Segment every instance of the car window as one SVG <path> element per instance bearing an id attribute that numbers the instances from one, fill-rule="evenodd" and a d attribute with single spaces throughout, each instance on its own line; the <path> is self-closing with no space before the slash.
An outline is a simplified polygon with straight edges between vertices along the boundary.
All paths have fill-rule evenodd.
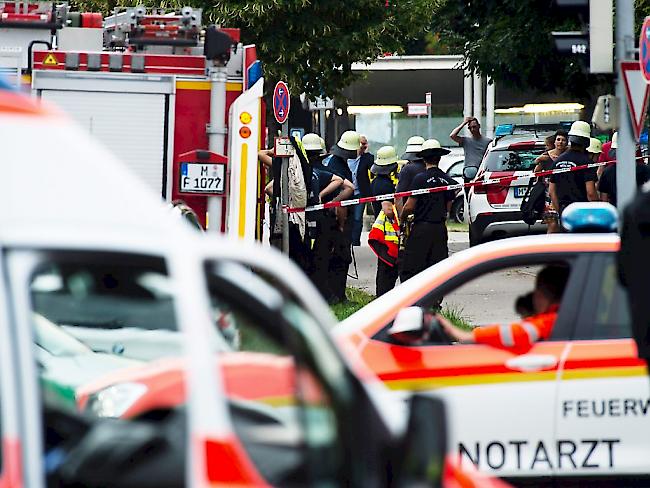
<path id="1" fill-rule="evenodd" d="M 486 157 L 485 168 L 488 171 L 532 171 L 536 165 L 535 160 L 543 151 L 543 148 L 516 149 L 514 150 L 506 149 L 499 149 L 489 152 Z"/>
<path id="2" fill-rule="evenodd" d="M 39 390 L 44 458 L 48 460 L 48 486 L 63 486 L 59 479 L 62 455 L 50 456 L 54 452 L 63 452 L 96 426 L 112 425 L 117 429 L 131 429 L 143 436 L 126 440 L 124 445 L 137 445 L 137 439 L 147 439 L 153 430 L 143 430 L 144 417 L 152 412 L 159 412 L 158 417 L 147 419 L 164 431 L 167 420 L 178 417 L 171 412 L 182 411 L 185 404 L 183 354 L 185 341 L 176 324 L 175 285 L 169 275 L 166 261 L 162 257 L 118 252 L 60 251 L 37 252 L 20 250 L 8 255 L 17 310 L 28 312 L 24 318 L 31 327 Z M 187 450 L 186 439 L 182 434 L 171 449 Z M 136 452 L 129 460 L 133 469 L 146 459 Z M 182 479 L 184 458 L 183 454 L 178 459 L 178 477 Z M 93 446 L 79 455 L 91 453 Z"/>
<path id="3" fill-rule="evenodd" d="M 335 481 L 330 477 L 339 471 L 338 467 L 341 462 L 337 419 L 330 392 L 322 378 L 322 372 L 305 356 L 302 328 L 310 330 L 317 325 L 309 314 L 277 285 L 273 286 L 244 267 L 231 263 L 206 266 L 212 310 L 219 329 L 234 350 L 221 355 L 221 365 L 235 430 L 249 456 L 267 482 L 275 486 L 302 486 Z M 226 287 L 223 279 L 230 280 L 233 285 Z"/>
<path id="4" fill-rule="evenodd" d="M 447 172 L 448 176 L 452 177 L 452 178 L 456 177 L 460 177 L 463 175 L 463 171 L 464 161 L 462 160 L 455 163 L 449 168 Z"/>
<path id="5" fill-rule="evenodd" d="M 34 275 L 30 286 L 35 311 L 61 329 L 58 336 L 67 333 L 96 352 L 113 353 L 132 360 L 148 361 L 164 357 L 175 357 L 180 354 L 182 345 L 178 332 L 174 310 L 172 289 L 162 261 L 154 260 L 135 265 L 130 262 L 112 261 L 109 257 L 107 262 L 97 261 L 80 262 L 79 260 L 44 263 Z M 217 333 L 205 339 L 211 341 L 215 350 L 223 350 L 227 348 Z"/>
<path id="6" fill-rule="evenodd" d="M 478 326 L 513 323 L 535 314 L 535 309 L 532 297 L 537 275 L 544 267 L 550 265 L 567 267 L 569 271 L 568 284 L 575 282 L 573 261 L 568 259 L 558 259 L 539 262 L 532 262 L 515 266 L 504 266 L 463 278 L 459 277 L 450 288 L 431 293 L 415 304 L 425 309 L 426 313 L 440 313 L 454 324 L 466 330 L 471 330 Z M 558 320 L 574 312 L 573 300 L 564 300 L 569 289 L 567 284 L 558 311 Z M 392 322 L 384 327 L 374 338 L 393 343 L 397 342 L 387 334 Z M 443 343 L 443 339 L 436 333 L 430 336 L 426 343 L 431 345 Z M 556 337 L 555 328 L 552 337 Z"/>
<path id="7" fill-rule="evenodd" d="M 598 283 L 592 332 L 589 337 L 577 337 L 585 339 L 602 339 L 627 338 L 632 337 L 631 320 L 626 293 L 619 282 L 614 254 L 603 255 L 603 268 L 600 283 Z"/>

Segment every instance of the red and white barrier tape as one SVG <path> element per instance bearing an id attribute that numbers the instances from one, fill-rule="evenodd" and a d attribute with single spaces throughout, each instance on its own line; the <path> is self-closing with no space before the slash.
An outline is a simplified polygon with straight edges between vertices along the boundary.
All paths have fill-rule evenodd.
<path id="1" fill-rule="evenodd" d="M 433 193 L 454 190 L 460 190 L 467 187 L 484 186 L 503 183 L 509 183 L 516 180 L 537 177 L 543 177 L 556 174 L 578 171 L 591 168 L 595 168 L 616 163 L 616 160 L 593 163 L 573 167 L 548 170 L 522 175 L 514 175 L 456 184 L 438 187 L 414 190 L 347 200 L 314 205 L 303 208 L 294 207 L 296 208 L 283 207 L 283 211 L 287 213 L 307 212 L 339 207 L 343 207 L 362 203 L 373 202 L 406 197 Z"/>

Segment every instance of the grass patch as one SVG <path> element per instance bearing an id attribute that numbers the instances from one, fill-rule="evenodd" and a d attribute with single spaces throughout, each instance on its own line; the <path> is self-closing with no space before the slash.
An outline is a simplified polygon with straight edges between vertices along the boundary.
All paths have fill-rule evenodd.
<path id="1" fill-rule="evenodd" d="M 449 221 L 447 221 L 446 225 L 449 232 L 468 232 L 469 230 L 468 224 Z"/>
<path id="2" fill-rule="evenodd" d="M 475 327 L 471 323 L 467 318 L 463 316 L 463 309 L 455 307 L 444 306 L 440 312 L 440 314 L 448 320 L 454 325 L 464 330 L 471 330 Z"/>
<path id="3" fill-rule="evenodd" d="M 333 312 L 339 321 L 343 320 L 375 299 L 375 296 L 357 288 L 347 287 L 346 290 L 346 301 L 330 306 Z"/>

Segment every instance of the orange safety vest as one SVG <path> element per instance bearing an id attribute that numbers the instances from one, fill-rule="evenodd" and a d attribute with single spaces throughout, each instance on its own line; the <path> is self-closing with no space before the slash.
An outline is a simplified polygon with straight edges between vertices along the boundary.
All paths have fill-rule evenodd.
<path id="1" fill-rule="evenodd" d="M 537 341 L 548 339 L 550 336 L 557 317 L 559 306 L 557 304 L 551 306 L 547 312 L 528 317 L 520 322 L 516 322 L 508 325 L 493 325 L 480 327 L 476 327 L 473 331 L 474 342 L 481 344 L 486 344 L 491 346 L 509 350 L 520 353 L 528 351 Z"/>
<path id="2" fill-rule="evenodd" d="M 383 211 L 380 212 L 372 227 L 368 237 L 369 246 L 377 256 L 380 259 L 390 266 L 395 266 L 397 260 L 399 240 L 399 221 L 397 217 L 397 212 L 394 204 L 393 207 L 394 220 L 390 220 Z"/>

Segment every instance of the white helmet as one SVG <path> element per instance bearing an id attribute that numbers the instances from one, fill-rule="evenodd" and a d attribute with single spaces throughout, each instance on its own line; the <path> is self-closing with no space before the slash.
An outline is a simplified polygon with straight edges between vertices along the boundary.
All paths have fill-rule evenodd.
<path id="1" fill-rule="evenodd" d="M 407 146 L 405 152 L 409 153 L 411 152 L 415 153 L 420 151 L 422 149 L 422 145 L 425 141 L 423 137 L 419 136 L 413 136 L 409 138 L 407 142 Z"/>
<path id="2" fill-rule="evenodd" d="M 589 147 L 585 150 L 589 153 L 596 154 L 600 154 L 602 151 L 602 143 L 599 139 L 595 138 L 590 138 L 590 143 Z"/>
<path id="3" fill-rule="evenodd" d="M 591 138 L 591 128 L 588 122 L 582 121 L 576 121 L 572 123 L 569 133 L 568 131 L 568 136 L 574 136 L 581 137 L 589 139 Z"/>
<path id="4" fill-rule="evenodd" d="M 614 132 L 613 137 L 612 135 L 611 146 L 609 146 L 613 149 L 617 149 L 618 143 L 617 145 L 618 139 L 618 132 Z"/>
<path id="5" fill-rule="evenodd" d="M 341 136 L 337 144 L 340 148 L 345 150 L 352 151 L 357 151 L 360 147 L 360 135 L 355 131 L 350 130 L 344 132 Z"/>
<path id="6" fill-rule="evenodd" d="M 377 151 L 377 155 L 376 159 L 374 163 L 379 166 L 385 166 L 397 163 L 397 154 L 395 148 L 392 146 L 383 146 Z"/>
<path id="7" fill-rule="evenodd" d="M 303 146 L 306 151 L 321 151 L 322 149 L 320 136 L 314 133 L 308 133 L 303 136 L 302 141 Z"/>

